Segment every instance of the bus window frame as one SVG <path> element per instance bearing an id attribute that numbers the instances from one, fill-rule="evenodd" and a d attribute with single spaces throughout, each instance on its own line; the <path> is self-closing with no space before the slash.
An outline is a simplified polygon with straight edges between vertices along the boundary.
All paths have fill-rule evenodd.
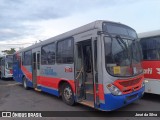
<path id="1" fill-rule="evenodd" d="M 22 65 L 27 66 L 31 66 L 32 64 L 32 49 L 25 51 L 22 53 L 21 59 Z M 25 57 L 25 53 L 27 52 L 31 52 L 31 60 L 30 58 L 31 62 L 31 63 L 26 65 L 25 63 L 24 65 L 25 61 L 24 63 Z"/>
<path id="2" fill-rule="evenodd" d="M 65 38 L 61 40 L 58 40 L 56 43 L 56 64 L 60 64 L 58 65 L 63 64 L 74 64 L 74 38 L 72 37 L 67 37 L 69 38 Z M 72 46 L 73 44 L 72 48 L 73 52 L 72 50 L 73 54 L 72 58 L 73 56 L 73 59 L 71 63 L 61 63 L 57 62 L 57 58 L 58 48 L 58 43 L 66 40 L 71 40 Z"/>
<path id="3" fill-rule="evenodd" d="M 148 49 L 144 50 L 142 49 L 143 57 L 143 59 L 141 60 L 146 61 L 159 61 L 160 59 L 160 47 L 158 48 L 152 49 Z M 159 53 L 159 59 L 144 59 L 144 52 L 143 51 L 147 51 L 147 52 L 152 50 L 156 50 L 158 53 L 158 49 L 159 51 L 158 55 Z M 154 36 L 146 37 L 142 38 L 144 37 L 140 38 L 139 39 L 141 45 L 141 49 L 142 47 L 143 49 L 142 45 L 142 41 L 148 41 L 148 39 L 152 38 L 150 39 L 158 38 L 158 36 L 160 40 L 160 35 L 156 36 Z"/>
<path id="4" fill-rule="evenodd" d="M 40 65 L 55 65 L 56 63 L 56 42 L 55 41 L 50 43 L 49 43 L 41 46 L 40 59 Z M 55 59 L 54 63 L 50 64 L 42 64 L 42 48 L 48 45 L 51 45 L 49 44 L 54 44 L 55 46 Z"/>

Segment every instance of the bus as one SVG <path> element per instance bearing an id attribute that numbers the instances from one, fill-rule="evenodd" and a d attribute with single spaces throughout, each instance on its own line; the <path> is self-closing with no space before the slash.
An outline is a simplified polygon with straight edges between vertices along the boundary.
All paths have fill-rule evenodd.
<path id="1" fill-rule="evenodd" d="M 117 109 L 129 104 L 142 97 L 144 92 L 144 84 L 143 82 L 144 78 L 143 74 L 143 70 L 141 66 L 141 57 L 140 46 L 137 35 L 136 31 L 130 27 L 126 25 L 119 23 L 109 21 L 101 20 L 96 21 L 88 24 L 51 38 L 35 44 L 26 48 L 22 49 L 18 51 L 14 54 L 13 77 L 15 81 L 22 83 L 25 89 L 32 88 L 36 90 L 46 92 L 62 98 L 65 103 L 69 105 L 74 105 L 74 103 L 78 103 L 97 109 L 105 111 L 109 111 Z"/>
<path id="2" fill-rule="evenodd" d="M 139 33 L 138 36 L 140 40 L 140 43 L 142 47 L 143 55 L 143 59 L 142 66 L 144 70 L 145 86 L 145 92 L 148 93 L 156 94 L 160 94 L 160 89 L 159 91 L 160 85 L 160 30 L 154 30 L 156 31 L 152 31 L 141 33 Z"/>
<path id="3" fill-rule="evenodd" d="M 13 73 L 12 69 L 13 61 L 13 55 L 7 55 L 0 57 L 0 77 L 1 79 L 6 78 L 12 78 Z"/>

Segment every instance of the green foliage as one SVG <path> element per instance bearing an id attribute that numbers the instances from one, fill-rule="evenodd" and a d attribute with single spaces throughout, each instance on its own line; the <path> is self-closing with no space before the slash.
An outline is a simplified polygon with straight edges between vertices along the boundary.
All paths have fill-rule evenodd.
<path id="1" fill-rule="evenodd" d="M 10 50 L 6 50 L 2 51 L 3 53 L 8 54 L 12 54 L 16 52 L 15 48 L 11 48 Z"/>

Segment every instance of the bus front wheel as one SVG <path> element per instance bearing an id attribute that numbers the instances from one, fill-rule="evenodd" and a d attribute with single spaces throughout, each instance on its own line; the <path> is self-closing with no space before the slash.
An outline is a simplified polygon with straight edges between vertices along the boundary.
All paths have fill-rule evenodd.
<path id="1" fill-rule="evenodd" d="M 23 77 L 23 86 L 27 91 L 29 88 L 27 85 L 27 81 L 26 77 Z"/>
<path id="2" fill-rule="evenodd" d="M 62 98 L 65 103 L 69 105 L 74 105 L 75 101 L 74 100 L 74 95 L 73 90 L 72 90 L 70 85 L 66 83 L 65 83 L 62 88 Z"/>

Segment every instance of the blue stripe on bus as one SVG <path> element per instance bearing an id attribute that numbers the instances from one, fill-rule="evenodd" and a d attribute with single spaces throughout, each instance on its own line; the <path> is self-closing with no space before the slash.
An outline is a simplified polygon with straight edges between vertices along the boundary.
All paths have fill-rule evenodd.
<path id="1" fill-rule="evenodd" d="M 105 104 L 101 103 L 100 104 L 100 108 L 98 109 L 109 111 L 117 109 L 127 105 L 137 100 L 143 96 L 144 88 L 144 87 L 139 90 L 135 92 L 129 94 L 117 96 L 115 96 L 111 94 L 105 94 Z M 137 94 L 137 97 L 134 98 L 130 100 L 127 100 L 127 97 L 134 95 Z"/>
<path id="2" fill-rule="evenodd" d="M 53 95 L 59 96 L 59 94 L 58 90 L 57 90 L 50 88 L 42 86 L 41 85 L 40 89 L 45 92 L 49 93 Z"/>
<path id="3" fill-rule="evenodd" d="M 32 88 L 33 86 L 33 85 L 32 81 L 28 80 L 27 82 L 27 86 Z"/>

